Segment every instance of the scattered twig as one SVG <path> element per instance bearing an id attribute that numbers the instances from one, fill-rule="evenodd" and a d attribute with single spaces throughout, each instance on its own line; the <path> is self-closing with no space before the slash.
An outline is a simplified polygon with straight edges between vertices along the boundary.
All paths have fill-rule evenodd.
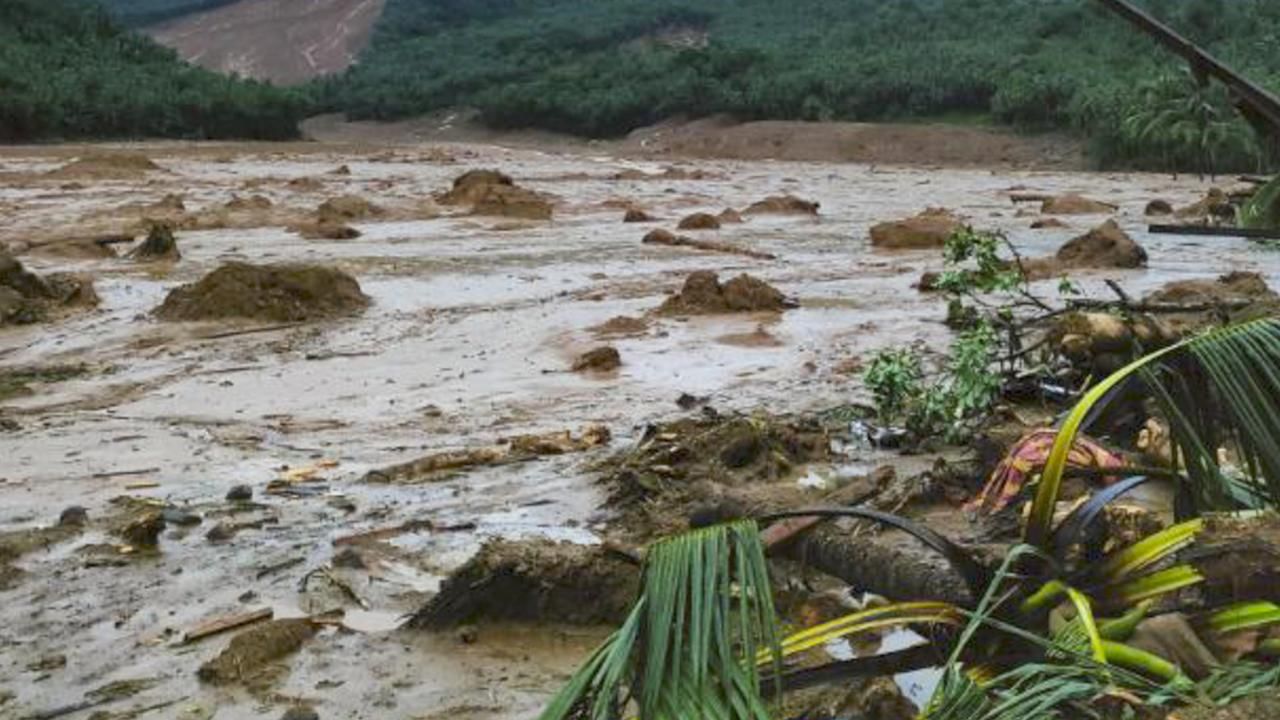
<path id="1" fill-rule="evenodd" d="M 256 574 L 255 579 L 260 580 L 268 576 L 303 563 L 305 559 L 300 557 L 286 560 L 261 568 Z"/>
<path id="2" fill-rule="evenodd" d="M 221 339 L 246 335 L 271 332 L 299 327 L 302 323 L 294 322 L 292 323 L 284 323 L 245 329 L 224 331 L 200 336 L 196 339 L 205 340 L 210 340 Z"/>
<path id="3" fill-rule="evenodd" d="M 159 467 L 142 469 L 113 471 L 95 473 L 91 475 L 91 479 L 107 479 L 137 475 L 143 475 L 156 473 L 160 471 Z"/>
<path id="4" fill-rule="evenodd" d="M 772 254 L 739 247 L 719 242 L 701 240 L 680 236 L 672 236 L 670 237 L 646 237 L 643 243 L 679 247 L 686 247 L 713 252 L 740 255 L 757 259 L 774 260 L 778 257 Z"/>
<path id="5" fill-rule="evenodd" d="M 183 643 L 191 643 L 227 631 L 272 618 L 274 614 L 272 608 L 263 608 L 255 611 L 220 617 L 201 623 L 184 634 Z"/>
<path id="6" fill-rule="evenodd" d="M 1252 300 L 1222 300 L 1200 303 L 1125 302 L 1086 298 L 1078 298 L 1067 301 L 1071 309 L 1102 309 L 1120 307 L 1130 311 L 1154 314 L 1193 313 L 1217 310 L 1239 310 L 1252 304 Z"/>

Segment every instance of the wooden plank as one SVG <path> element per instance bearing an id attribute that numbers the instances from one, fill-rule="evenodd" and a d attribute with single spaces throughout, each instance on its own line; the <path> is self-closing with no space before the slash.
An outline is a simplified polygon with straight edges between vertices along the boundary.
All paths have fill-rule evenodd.
<path id="1" fill-rule="evenodd" d="M 272 618 L 274 611 L 270 608 L 263 608 L 251 612 L 219 617 L 204 622 L 188 631 L 183 638 L 183 643 L 191 643 L 227 631 Z"/>
<path id="2" fill-rule="evenodd" d="M 1217 226 L 1183 225 L 1153 224 L 1148 227 L 1149 232 L 1155 234 L 1174 234 L 1221 237 L 1239 237 L 1251 239 L 1280 239 L 1280 229 L 1248 228 Z"/>

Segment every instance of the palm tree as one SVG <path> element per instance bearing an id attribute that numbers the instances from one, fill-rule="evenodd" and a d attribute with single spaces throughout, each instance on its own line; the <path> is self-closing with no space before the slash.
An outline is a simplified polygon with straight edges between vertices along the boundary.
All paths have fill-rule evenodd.
<path id="1" fill-rule="evenodd" d="M 1246 161 L 1256 167 L 1261 164 L 1262 152 L 1254 132 L 1239 116 L 1232 106 L 1227 89 L 1219 84 L 1198 81 L 1190 71 L 1179 74 L 1167 74 L 1145 85 L 1139 94 L 1139 99 L 1123 121 L 1123 132 L 1134 145 L 1153 149 L 1159 152 L 1166 163 L 1174 167 L 1190 164 L 1202 177 L 1206 174 L 1213 176 L 1226 167 Z"/>

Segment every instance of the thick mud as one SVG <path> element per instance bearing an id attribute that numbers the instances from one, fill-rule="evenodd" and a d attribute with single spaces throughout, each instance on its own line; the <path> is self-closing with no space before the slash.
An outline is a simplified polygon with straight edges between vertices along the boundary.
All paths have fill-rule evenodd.
<path id="1" fill-rule="evenodd" d="M 1073 272 L 1085 289 L 1107 298 L 1104 279 L 1117 279 L 1136 298 L 1174 280 L 1212 279 L 1231 271 L 1255 271 L 1275 287 L 1280 280 L 1280 255 L 1242 240 L 1147 235 L 1142 211 L 1153 197 L 1184 207 L 1207 195 L 1195 178 L 755 161 L 653 162 L 480 146 L 154 145 L 132 146 L 160 169 L 62 171 L 87 148 L 0 150 L 0 239 L 34 273 L 87 273 L 100 299 L 98 306 L 37 324 L 0 328 L 0 388 L 10 375 L 14 392 L 0 392 L 0 532 L 10 539 L 0 560 L 0 717 L 23 717 L 86 701 L 110 713 L 174 702 L 155 717 L 275 718 L 297 703 L 315 707 L 321 718 L 530 718 L 606 630 L 486 625 L 464 632 L 431 633 L 397 628 L 490 538 L 598 543 L 612 516 L 597 463 L 644 440 L 648 425 L 696 415 L 706 403 L 723 412 L 806 413 L 869 399 L 849 371 L 882 347 L 915 343 L 939 351 L 950 341 L 941 300 L 911 286 L 942 263 L 939 251 L 871 248 L 869 228 L 932 207 L 948 207 L 978 227 L 1005 230 L 1024 257 L 1043 257 L 1111 217 L 1149 253 L 1147 268 Z M 231 263 L 320 265 L 350 274 L 370 301 L 362 313 L 321 320 L 231 318 L 214 321 L 160 321 L 154 314 L 169 293 Z M 233 643 L 237 631 L 183 644 L 184 632 L 208 620 L 269 607 L 278 621 L 342 609 L 310 632 L 289 635 L 290 653 L 268 653 L 269 683 L 209 683 L 199 673 Z M 697 237 L 766 253 L 774 260 L 641 242 L 643 232 L 620 222 L 621 209 L 636 207 L 668 221 L 790 195 L 818 203 L 816 212 L 752 212 Z M 758 277 L 799 305 L 786 311 L 674 316 L 657 312 L 695 270 Z M 448 453 L 513 446 L 511 439 L 580 429 L 590 423 L 608 428 L 612 442 L 561 453 L 522 452 L 405 482 L 366 482 L 370 472 Z M 554 210 L 495 217 L 433 202 L 463 171 L 498 168 Z M 180 261 L 133 263 L 127 238 L 172 193 L 181 193 L 182 212 L 207 219 L 174 226 Z M 1115 214 L 1059 217 L 1065 227 L 1033 230 L 1009 194 L 1028 191 L 1051 196 L 1081 194 L 1119 206 Z M 339 213 L 359 237 L 300 236 L 288 229 L 328 200 L 361 197 L 379 212 Z M 604 342 L 617 349 L 622 365 L 605 372 L 570 372 L 576 359 Z M 118 254 L 35 252 L 65 238 L 103 238 Z M 117 532 L 123 496 L 146 502 L 138 535 Z M 896 457 L 855 451 L 832 476 L 864 473 Z M 65 507 L 85 508 L 84 523 L 56 528 Z M 156 522 L 164 520 L 155 548 L 138 547 Z"/>

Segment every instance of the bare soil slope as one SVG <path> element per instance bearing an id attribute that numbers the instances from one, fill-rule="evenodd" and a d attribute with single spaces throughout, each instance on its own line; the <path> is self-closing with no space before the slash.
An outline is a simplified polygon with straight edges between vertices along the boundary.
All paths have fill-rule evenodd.
<path id="1" fill-rule="evenodd" d="M 185 59 L 210 69 L 283 84 L 297 84 L 315 77 L 339 72 L 351 65 L 368 42 L 375 22 L 382 12 L 384 0 L 242 0 L 233 4 L 170 21 L 148 29 L 148 33 L 157 41 L 174 49 Z"/>

